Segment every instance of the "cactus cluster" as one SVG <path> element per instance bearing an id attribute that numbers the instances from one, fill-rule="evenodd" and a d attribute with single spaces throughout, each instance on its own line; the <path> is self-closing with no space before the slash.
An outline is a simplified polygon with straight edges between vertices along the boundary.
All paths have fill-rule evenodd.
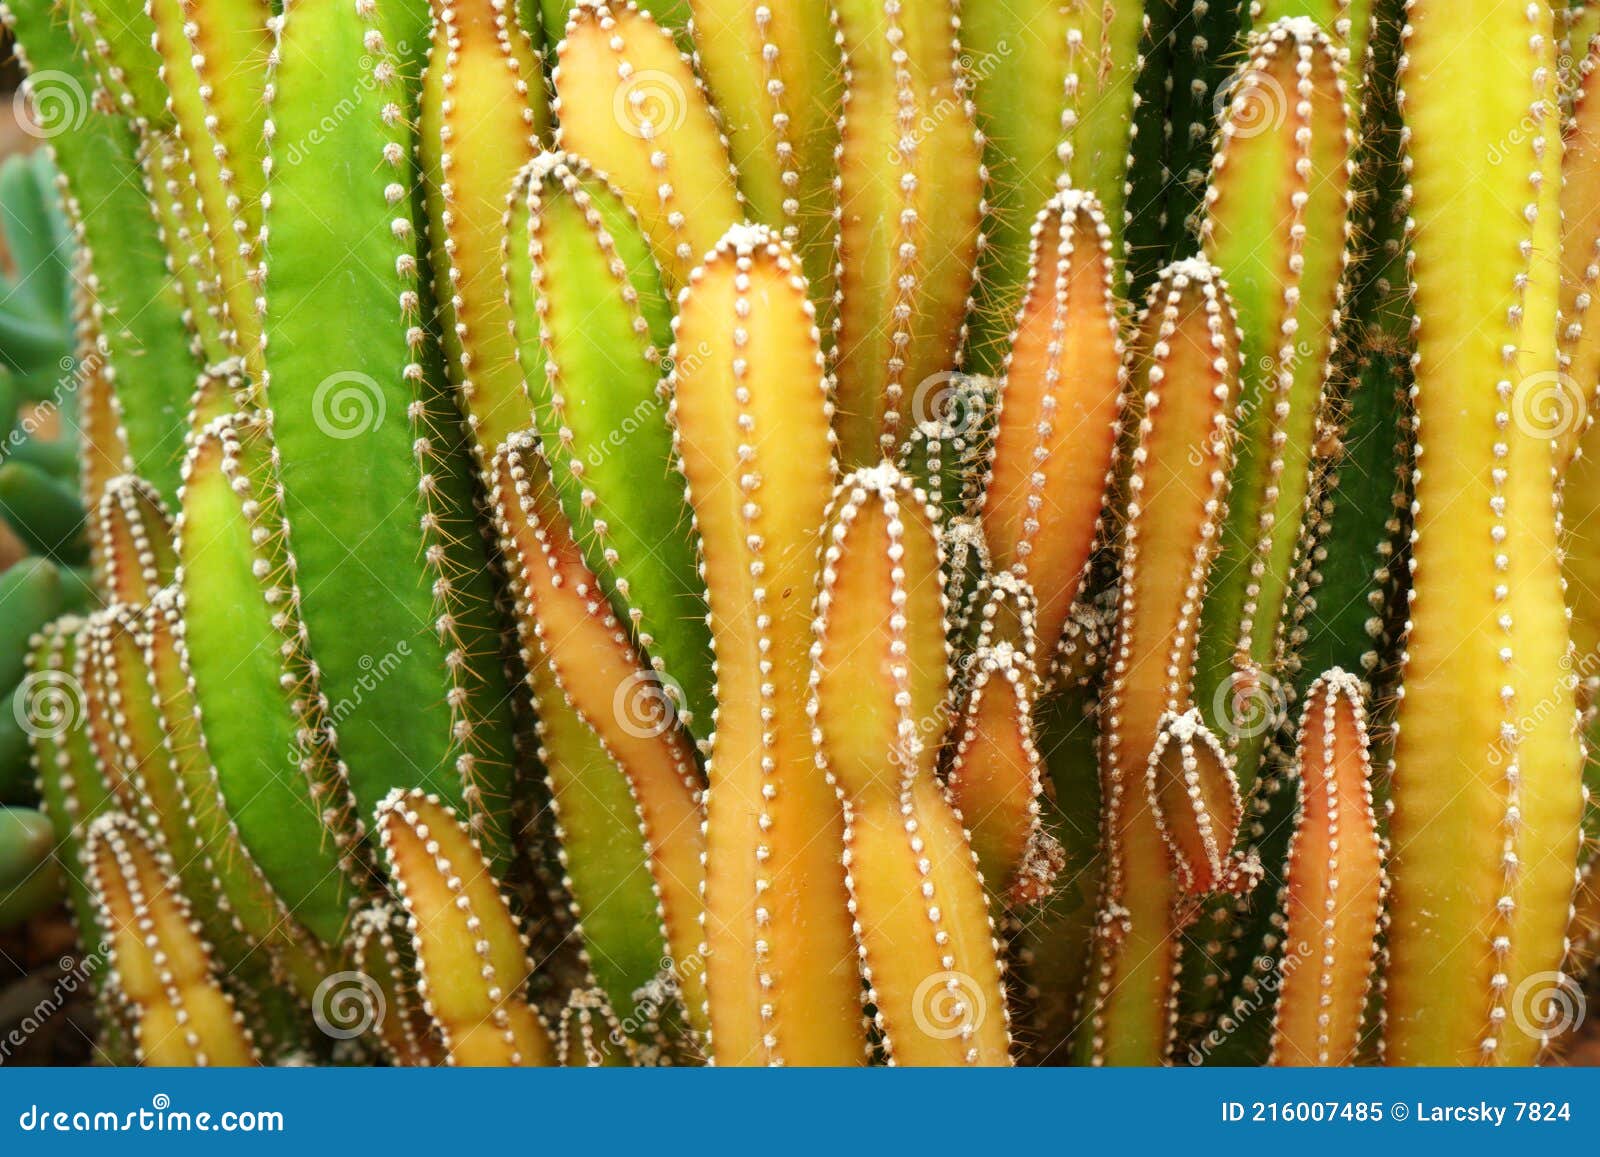
<path id="1" fill-rule="evenodd" d="M 0 169 L 0 416 L 71 371 L 70 441 L 11 435 L 0 453 L 0 512 L 33 553 L 0 578 L 0 843 L 0 923 L 25 920 L 64 893 L 94 971 L 102 1060 L 141 1064 L 832 1065 L 1533 1063 L 1563 1047 L 1600 947 L 1600 891 L 1584 777 L 1600 682 L 1600 480 L 1592 478 L 1600 350 L 1586 317 L 1600 272 L 1600 130 L 1594 12 L 1541 0 L 701 0 L 640 6 L 628 0 L 0 0 L 45 156 Z"/>

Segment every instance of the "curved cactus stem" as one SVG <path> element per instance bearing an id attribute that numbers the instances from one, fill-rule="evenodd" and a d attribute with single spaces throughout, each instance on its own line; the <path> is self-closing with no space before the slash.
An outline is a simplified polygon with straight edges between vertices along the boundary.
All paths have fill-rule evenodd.
<path id="1" fill-rule="evenodd" d="M 91 537 L 94 547 L 97 585 L 106 592 L 109 602 L 135 607 L 149 603 L 155 593 L 172 582 L 176 563 L 171 514 L 152 486 L 136 476 L 123 473 L 107 481 L 91 520 Z"/>
<path id="2" fill-rule="evenodd" d="M 533 396 L 536 422 L 561 504 L 587 561 L 678 704 L 691 731 L 708 730 L 714 705 L 709 638 L 685 499 L 676 485 L 661 359 L 671 342 L 671 310 L 641 227 L 616 190 L 584 164 L 561 153 L 546 153 L 519 174 L 511 204 L 506 241 L 507 276 L 518 359 Z M 680 349 L 677 356 L 693 361 L 705 357 L 708 349 Z"/>
<path id="3" fill-rule="evenodd" d="M 1111 233 L 1095 197 L 1069 189 L 1053 197 L 1034 222 L 1027 284 L 1005 366 L 988 484 L 981 514 L 995 570 L 1010 570 L 1031 583 L 1038 601 L 1036 629 L 1046 655 L 1054 655 L 1073 606 L 1088 594 L 1092 558 L 1105 533 L 1102 518 L 1111 487 L 1126 381 L 1118 299 L 1114 295 Z"/>
<path id="4" fill-rule="evenodd" d="M 169 502 L 175 497 L 182 451 L 182 406 L 198 366 L 192 355 L 181 295 L 166 275 L 164 249 L 143 188 L 137 135 L 124 121 L 88 105 L 94 85 L 69 27 L 59 20 L 52 0 L 17 0 L 0 5 L 0 21 L 16 36 L 18 55 L 30 72 L 60 78 L 75 89 L 82 123 L 71 131 L 55 133 L 47 143 L 59 169 L 63 204 L 74 231 L 87 314 L 79 315 L 81 361 L 71 389 L 97 391 L 108 385 L 120 402 L 120 428 L 135 469 Z M 107 441 L 97 443 L 118 457 L 122 449 Z"/>
<path id="5" fill-rule="evenodd" d="M 1294 577 L 1305 546 L 1316 454 L 1324 431 L 1324 387 L 1340 337 L 1344 271 L 1349 248 L 1354 139 L 1348 120 L 1341 54 L 1308 16 L 1283 19 L 1249 38 L 1249 58 L 1232 83 L 1212 172 L 1203 230 L 1207 253 L 1227 277 L 1244 337 L 1244 373 L 1237 454 L 1220 556 L 1213 570 L 1203 613 L 1196 695 L 1211 730 L 1227 740 L 1245 791 L 1255 783 L 1267 733 L 1286 709 L 1289 637 L 1284 628 Z"/>
<path id="6" fill-rule="evenodd" d="M 823 518 L 834 483 L 833 439 L 820 342 L 803 279 L 787 246 L 764 227 L 739 227 L 721 241 L 679 300 L 670 416 L 699 536 L 715 658 L 719 707 L 710 741 L 706 805 L 705 962 L 715 1063 L 853 1064 L 864 1060 L 865 1032 L 843 872 L 837 858 L 844 828 L 840 805 L 814 762 L 805 710 L 811 610 Z M 705 355 L 690 361 L 676 351 L 703 349 Z"/>
<path id="7" fill-rule="evenodd" d="M 1180 713 L 1170 710 L 1161 717 L 1146 770 L 1147 799 L 1158 831 L 1171 859 L 1179 893 L 1196 901 L 1217 892 L 1247 893 L 1260 875 L 1259 863 L 1252 854 L 1238 855 L 1232 851 L 1243 819 L 1243 806 L 1231 761 L 1221 742 L 1209 732 L 1197 708 Z"/>
<path id="8" fill-rule="evenodd" d="M 517 623 L 540 727 L 540 752 L 561 831 L 563 860 L 592 970 L 613 1007 L 628 1007 L 668 960 L 695 1029 L 705 1032 L 705 996 L 698 964 L 704 846 L 700 780 L 691 743 L 680 729 L 662 685 L 633 648 L 580 555 L 555 502 L 547 470 L 530 436 L 522 435 L 503 445 L 495 457 L 492 499 L 517 608 Z"/>
<path id="9" fill-rule="evenodd" d="M 318 576 L 301 591 L 303 617 L 355 796 L 366 813 L 395 785 L 424 785 L 467 807 L 481 835 L 503 855 L 511 761 L 508 701 L 498 630 L 487 621 L 491 595 L 459 457 L 459 433 L 441 421 L 442 400 L 430 375 L 414 198 L 415 59 L 426 44 L 427 7 L 416 0 L 292 0 L 278 25 L 271 78 L 269 204 L 264 235 L 267 284 L 265 401 L 271 409 L 293 554 L 302 572 Z M 339 255 L 342 276 L 329 276 L 329 255 Z M 354 454 L 363 484 L 349 486 Z"/>
<path id="10" fill-rule="evenodd" d="M 907 5 L 883 0 L 840 0 L 830 6 L 843 58 L 845 97 L 838 158 L 839 206 L 836 339 L 837 423 L 844 464 L 867 467 L 896 452 L 959 357 L 976 276 L 984 192 L 982 150 L 957 37 L 957 9 L 954 0 Z"/>
<path id="11" fill-rule="evenodd" d="M 410 1067 L 430 1067 L 445 1063 L 445 1052 L 432 1023 L 422 1008 L 415 984 L 415 962 L 410 956 L 411 944 L 404 935 L 406 924 L 398 903 L 384 901 L 360 910 L 352 922 L 350 937 L 352 959 L 358 970 L 376 986 L 372 1020 L 383 1049 L 395 1064 Z"/>
<path id="12" fill-rule="evenodd" d="M 496 446 L 527 424 L 532 410 L 516 361 L 499 252 L 507 198 L 518 170 L 535 156 L 548 119 L 539 60 L 530 42 L 517 26 L 509 0 L 451 0 L 438 6 L 421 96 L 418 149 L 425 178 L 429 243 L 447 373 L 472 437 L 480 469 L 486 469 Z"/>
<path id="13" fill-rule="evenodd" d="M 108 947 L 108 969 L 115 998 L 135 1040 L 138 1063 L 154 1066 L 248 1066 L 259 1062 L 256 1046 L 239 1010 L 221 985 L 212 952 L 192 916 L 191 904 L 180 889 L 170 857 L 157 847 L 140 826 L 121 812 L 109 812 L 90 824 L 84 852 L 98 915 L 98 929 Z"/>
<path id="14" fill-rule="evenodd" d="M 284 541 L 277 455 L 263 418 L 221 417 L 203 430 L 190 450 L 176 531 L 178 566 L 172 637 L 180 668 L 192 690 L 223 801 L 266 876 L 308 929 L 329 944 L 340 938 L 355 898 L 347 871 L 355 868 L 356 807 L 328 739 L 325 698 L 315 684 L 298 613 L 300 583 Z"/>
<path id="15" fill-rule="evenodd" d="M 1276 1013 L 1271 1059 L 1278 1065 L 1348 1065 L 1356 1059 L 1376 957 L 1384 884 L 1382 843 L 1372 802 L 1371 769 L 1362 686 L 1354 677 L 1336 668 L 1315 682 L 1308 693 L 1297 742 L 1300 812 L 1286 870 L 1286 922 L 1281 986 Z"/>
<path id="16" fill-rule="evenodd" d="M 1514 418 L 1521 393 L 1556 373 L 1561 140 L 1555 92 L 1555 24 L 1548 2 L 1409 0 L 1402 78 L 1415 227 L 1412 264 L 1417 328 L 1415 387 L 1417 446 L 1411 600 L 1393 769 L 1391 918 L 1386 977 L 1385 1059 L 1395 1064 L 1529 1064 L 1548 1042 L 1537 1010 L 1560 976 L 1583 808 L 1569 635 L 1562 598 L 1552 441 Z M 1519 141 L 1501 166 L 1482 164 L 1492 146 Z M 1481 103 L 1471 118 L 1460 116 L 1462 93 Z"/>
<path id="17" fill-rule="evenodd" d="M 553 1065 L 557 1058 L 544 1023 L 526 1000 L 526 984 L 532 970 L 525 943 L 475 836 L 437 796 L 397 788 L 379 805 L 375 821 L 392 876 L 406 911 L 424 1010 L 437 1026 L 451 1065 Z"/>
<path id="18" fill-rule="evenodd" d="M 1069 186 L 1093 193 L 1104 209 L 1120 280 L 1126 194 L 1141 40 L 1149 24 L 1145 3 L 1102 0 L 962 0 L 961 38 L 973 79 L 974 98 L 990 181 L 978 301 L 966 350 L 975 369 L 998 371 L 1008 330 L 1027 290 L 1032 215 L 1057 192 Z"/>
<path id="19" fill-rule="evenodd" d="M 752 217 L 777 229 L 800 258 L 825 338 L 830 334 L 834 300 L 833 235 L 838 196 L 832 179 L 842 93 L 840 59 L 825 3 L 749 5 L 745 0 L 689 0 L 695 64 L 723 121 L 740 185 Z"/>
<path id="20" fill-rule="evenodd" d="M 584 158 L 613 183 L 641 222 L 670 292 L 686 286 L 691 271 L 729 227 L 746 215 L 722 127 L 690 62 L 665 30 L 631 1 L 576 0 L 557 48 L 553 78 L 558 147 Z"/>
<path id="21" fill-rule="evenodd" d="M 592 989 L 578 989 L 573 992 L 562 1007 L 555 1035 L 557 1053 L 563 1065 L 569 1067 L 627 1067 L 638 1054 L 625 1035 L 603 993 Z"/>
<path id="22" fill-rule="evenodd" d="M 932 511 L 910 481 L 887 464 L 853 473 L 842 481 L 829 508 L 812 654 L 810 711 L 818 765 L 838 792 L 844 811 L 844 863 L 864 976 L 885 1051 L 893 1063 L 918 1065 L 1009 1064 L 1009 1018 L 995 936 L 977 863 L 957 814 L 941 793 L 934 771 L 949 722 L 946 705 L 951 683 L 938 543 Z"/>
<path id="23" fill-rule="evenodd" d="M 1232 456 L 1231 419 L 1238 397 L 1240 339 L 1224 283 L 1215 268 L 1191 260 L 1169 268 L 1153 289 L 1135 350 L 1138 432 L 1129 486 L 1117 630 L 1101 712 L 1104 882 L 1079 1053 L 1092 1063 L 1159 1064 L 1168 1056 L 1176 1009 L 1178 891 L 1155 812 L 1148 802 L 1146 778 L 1163 714 L 1192 708 L 1196 633 L 1203 590 L 1217 549 L 1217 529 L 1224 515 Z"/>

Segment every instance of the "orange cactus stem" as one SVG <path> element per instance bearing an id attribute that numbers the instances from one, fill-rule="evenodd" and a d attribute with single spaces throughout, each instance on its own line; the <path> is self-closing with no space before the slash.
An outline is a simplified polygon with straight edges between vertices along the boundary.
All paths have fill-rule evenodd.
<path id="1" fill-rule="evenodd" d="M 1286 878 L 1284 961 L 1272 1042 L 1272 1063 L 1283 1065 L 1342 1065 L 1355 1063 L 1376 959 L 1384 888 L 1383 846 L 1373 806 L 1368 732 L 1360 680 L 1336 668 L 1315 681 L 1308 692 L 1297 741 L 1296 765 L 1299 783 L 1299 815 L 1290 848 Z"/>
<path id="2" fill-rule="evenodd" d="M 935 1065 L 1009 1064 L 1009 1022 L 998 949 L 975 856 L 956 813 L 941 792 L 934 772 L 945 731 L 951 679 L 935 518 L 921 493 L 889 464 L 857 471 L 842 481 L 830 508 L 812 655 L 812 713 L 818 764 L 838 791 L 845 815 L 844 856 L 862 967 L 886 1052 L 893 1063 Z"/>
<path id="3" fill-rule="evenodd" d="M 717 1064 L 855 1064 L 865 1060 L 866 1036 L 844 873 L 838 858 L 844 832 L 841 805 L 814 761 L 806 704 L 813 601 L 822 528 L 835 477 L 830 405 L 814 311 L 791 249 L 765 226 L 731 229 L 691 278 L 675 321 L 671 411 L 680 461 L 701 544 L 720 705 L 711 739 L 708 767 L 704 952 L 714 1059 Z M 679 358 L 678 349 L 705 351 L 704 357 Z"/>

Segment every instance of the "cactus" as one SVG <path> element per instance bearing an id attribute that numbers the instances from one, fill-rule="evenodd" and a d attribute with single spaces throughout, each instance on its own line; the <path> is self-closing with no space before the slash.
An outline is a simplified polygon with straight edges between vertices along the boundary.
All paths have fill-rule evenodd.
<path id="1" fill-rule="evenodd" d="M 1392 1063 L 1524 1063 L 1544 1046 L 1536 1023 L 1513 1013 L 1513 1001 L 1559 970 L 1578 848 L 1581 790 L 1568 633 L 1561 599 L 1552 443 L 1511 420 L 1518 390 L 1555 372 L 1561 144 L 1554 86 L 1555 29 L 1550 7 L 1476 0 L 1465 8 L 1411 0 L 1402 84 L 1407 115 L 1415 229 L 1412 272 L 1417 324 L 1416 382 L 1417 446 L 1411 601 L 1393 775 L 1391 938 L 1386 983 L 1386 1056 Z M 1468 126 L 1456 120 L 1452 96 L 1469 75 L 1475 92 L 1489 81 L 1498 99 Z M 1485 168 L 1476 159 L 1527 116 L 1534 129 L 1501 167 Z M 1481 53 L 1474 47 L 1514 42 L 1520 51 Z"/>
<path id="2" fill-rule="evenodd" d="M 1382 848 L 1372 801 L 1369 744 L 1360 681 L 1336 668 L 1314 682 L 1307 695 L 1297 745 L 1296 764 L 1300 787 L 1299 814 L 1287 864 L 1282 985 L 1276 1010 L 1272 1050 L 1275 1064 L 1323 1065 L 1352 1063 L 1357 1054 L 1377 948 L 1383 888 Z"/>
<path id="3" fill-rule="evenodd" d="M 843 463 L 863 467 L 897 451 L 933 388 L 956 359 L 964 340 L 964 319 L 975 280 L 980 240 L 984 173 L 967 72 L 960 53 L 956 4 L 846 0 L 831 7 L 842 55 L 845 92 L 839 158 L 838 300 L 835 341 L 838 425 Z"/>
<path id="4" fill-rule="evenodd" d="M 792 251 L 767 228 L 740 226 L 723 238 L 685 290 L 675 322 L 671 414 L 701 547 L 715 657 L 719 708 L 709 744 L 704 928 L 712 1055 L 720 1065 L 763 1062 L 852 1064 L 863 1060 L 866 1043 L 840 857 L 844 825 L 839 803 L 814 762 L 807 711 L 810 624 L 792 611 L 812 603 L 823 518 L 834 485 L 834 438 L 814 310 Z M 692 363 L 678 351 L 703 348 L 706 354 Z"/>
<path id="5" fill-rule="evenodd" d="M 0 167 L 0 879 L 0 924 L 32 923 L 63 899 L 92 957 L 101 1053 L 115 1063 L 475 1065 L 1525 1063 L 1555 1053 L 1600 939 L 1579 730 L 1596 731 L 1593 466 L 1593 6 L 1430 0 L 850 0 L 785 5 L 605 0 L 0 1 L 30 76 L 18 112 L 54 155 Z"/>

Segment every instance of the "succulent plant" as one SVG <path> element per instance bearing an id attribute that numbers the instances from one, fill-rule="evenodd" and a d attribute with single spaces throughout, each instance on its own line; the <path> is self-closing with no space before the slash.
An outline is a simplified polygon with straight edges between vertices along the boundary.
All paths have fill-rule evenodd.
<path id="1" fill-rule="evenodd" d="M 1600 944 L 1600 899 L 1582 781 L 1599 686 L 1593 479 L 1598 114 L 1587 15 L 1543 0 L 843 1 L 796 4 L 331 0 L 248 3 L 2 0 L 27 68 L 31 125 L 54 154 L 0 169 L 9 270 L 0 287 L 0 415 L 70 379 L 69 444 L 12 436 L 0 461 L 0 511 L 34 553 L 1 573 L 0 922 L 28 920 L 63 894 L 96 973 L 102 1058 L 155 1064 L 833 1065 L 1526 1063 L 1555 1053 Z"/>

